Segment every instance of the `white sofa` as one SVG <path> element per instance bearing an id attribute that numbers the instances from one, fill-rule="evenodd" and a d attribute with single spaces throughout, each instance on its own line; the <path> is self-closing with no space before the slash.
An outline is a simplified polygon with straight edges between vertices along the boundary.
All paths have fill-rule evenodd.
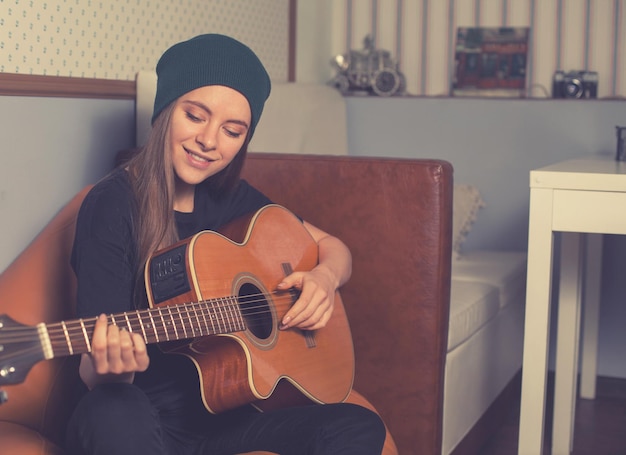
<path id="1" fill-rule="evenodd" d="M 443 432 L 443 454 L 458 453 L 475 453 L 474 447 L 480 439 L 467 437 L 484 414 L 521 368 L 526 260 L 526 253 L 482 251 L 462 252 L 462 246 L 480 209 L 484 204 L 477 189 L 470 185 L 456 184 L 454 192 L 452 280 L 450 317 L 444 391 Z M 261 152 L 316 154 L 348 154 L 345 102 L 337 90 L 321 84 L 301 84 L 275 83 L 249 150 Z M 142 145 L 150 128 L 149 124 L 156 85 L 155 73 L 148 71 L 137 74 L 137 145 Z"/>
<path id="2" fill-rule="evenodd" d="M 516 378 L 522 363 L 524 312 L 526 277 L 526 253 L 511 251 L 462 251 L 463 243 L 484 203 L 477 188 L 466 184 L 455 184 L 453 211 L 453 251 L 450 314 L 444 390 L 443 434 L 442 455 L 475 453 L 493 427 L 493 415 L 491 420 L 484 417 L 490 408 L 497 412 L 495 401 L 501 396 L 504 401 L 507 397 L 505 390 L 516 390 Z"/>

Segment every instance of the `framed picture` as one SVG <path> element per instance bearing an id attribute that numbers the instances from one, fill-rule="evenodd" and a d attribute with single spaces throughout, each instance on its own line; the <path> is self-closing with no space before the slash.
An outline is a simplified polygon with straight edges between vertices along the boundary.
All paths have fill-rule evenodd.
<path id="1" fill-rule="evenodd" d="M 457 32 L 455 54 L 455 67 L 451 90 L 451 96 L 521 97 L 525 97 L 526 81 L 526 71 L 529 31 L 529 27 L 458 27 Z"/>

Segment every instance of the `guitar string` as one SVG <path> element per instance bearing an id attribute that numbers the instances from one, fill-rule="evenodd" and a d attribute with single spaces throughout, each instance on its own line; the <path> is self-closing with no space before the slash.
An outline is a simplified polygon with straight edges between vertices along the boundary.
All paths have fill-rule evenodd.
<path id="1" fill-rule="evenodd" d="M 117 314 L 120 318 L 126 314 L 140 325 L 144 319 L 161 310 L 176 308 L 186 308 L 175 320 L 185 323 L 196 319 L 196 311 L 202 315 L 208 310 L 207 305 L 218 299 L 209 299 L 204 301 L 159 306 L 134 312 L 128 312 Z M 236 302 L 219 305 L 213 305 L 210 310 L 219 311 L 237 307 L 245 320 L 253 320 L 263 317 L 272 311 L 267 304 L 267 298 L 250 300 L 250 297 L 265 297 L 264 293 L 246 295 L 245 310 L 242 310 L 237 298 L 233 296 L 219 299 L 232 299 Z M 0 329 L 0 346 L 10 343 L 15 343 L 31 341 L 33 332 L 37 332 L 37 326 L 10 326 Z M 93 329 L 97 317 L 65 321 L 70 338 L 84 333 L 81 320 L 87 329 Z M 66 335 L 61 322 L 45 324 L 52 344 L 61 340 L 66 344 Z M 288 300 L 290 306 L 293 298 L 282 292 L 273 294 L 278 294 L 274 301 L 283 305 L 283 301 Z M 216 315 L 222 318 L 217 321 L 224 325 L 231 319 L 221 315 Z M 250 305 L 263 301 L 263 305 L 255 306 Z M 168 329 L 159 324 L 155 324 L 159 328 Z M 110 320 L 113 315 L 106 315 Z M 153 331 L 152 326 L 147 329 Z M 184 339 L 184 336 L 177 339 Z M 259 309 L 263 311 L 253 311 Z M 141 314 L 140 318 L 137 313 Z"/>
<path id="2" fill-rule="evenodd" d="M 217 311 L 237 308 L 242 319 L 250 321 L 251 317 L 257 317 L 272 312 L 268 305 L 268 301 L 263 293 L 246 295 L 246 311 L 241 310 L 241 304 L 236 297 L 216 298 L 192 303 L 160 306 L 136 311 L 107 315 L 108 320 L 115 323 L 115 316 L 125 321 L 131 319 L 138 324 L 142 325 L 143 321 L 148 317 L 154 322 L 153 316 L 161 310 L 177 307 L 184 307 L 188 310 L 182 313 L 179 320 L 183 323 L 195 320 L 199 323 L 196 308 L 202 313 L 209 309 L 207 305 L 219 302 L 226 302 L 221 305 L 212 305 L 211 310 Z M 97 318 L 80 319 L 45 324 L 53 354 L 53 358 L 60 357 L 76 354 L 92 351 L 85 338 L 85 349 L 81 350 L 79 342 L 76 350 L 70 345 L 78 340 L 74 339 L 78 334 L 80 339 L 87 337 L 86 330 L 93 330 Z M 35 337 L 39 340 L 39 331 L 38 326 L 10 325 L 0 329 L 0 360 L 5 361 L 18 357 L 42 357 L 42 347 L 32 342 Z M 284 291 L 270 293 L 275 295 L 273 307 L 291 306 L 294 302 L 292 294 Z M 28 346 L 5 353 L 5 345 L 13 343 L 25 343 L 30 342 Z M 222 322 L 226 328 L 226 321 L 232 323 L 229 316 L 221 314 Z M 215 333 L 233 333 L 241 330 L 227 330 Z M 250 307 L 255 310 L 264 309 L 253 313 L 247 311 Z M 144 339 L 147 343 L 153 337 L 146 337 L 144 332 Z M 263 305 L 249 306 L 259 302 L 263 302 Z M 5 383 L 0 376 L 0 384 Z M 194 336 L 185 339 L 198 338 Z M 256 296 L 256 300 L 249 299 Z M 168 331 L 167 326 L 162 329 Z M 242 331 L 247 327 L 243 326 Z M 68 335 L 71 341 L 68 342 Z"/>
<path id="3" fill-rule="evenodd" d="M 176 308 L 183 309 L 189 309 L 183 313 L 192 318 L 196 315 L 190 314 L 194 309 L 202 311 L 213 310 L 223 310 L 231 308 L 241 307 L 242 303 L 241 304 L 235 296 L 230 297 L 213 298 L 194 302 L 190 302 L 167 305 L 162 305 L 138 310 L 142 317 L 148 317 L 150 313 L 157 313 L 161 310 Z M 266 299 L 258 299 L 254 300 L 245 300 L 246 310 L 262 308 L 265 309 L 269 306 L 265 305 Z M 129 311 L 106 315 L 109 317 L 114 316 L 122 317 L 127 314 L 135 318 L 137 311 Z M 225 300 L 229 303 L 222 305 L 213 305 L 208 309 L 206 306 L 219 300 Z M 0 329 L 0 333 L 19 329 L 22 327 L 12 327 L 11 326 Z M 75 319 L 64 322 L 67 324 L 79 324 L 81 319 Z M 280 296 L 274 301 L 280 301 L 286 299 L 290 299 L 292 297 L 286 296 Z M 56 326 L 61 324 L 60 320 L 59 322 L 47 323 L 47 327 Z M 263 301 L 263 305 L 252 307 L 248 305 L 251 303 L 257 303 Z M 260 296 L 265 296 L 265 294 L 250 294 L 245 297 Z M 91 318 L 83 318 L 82 321 L 88 321 L 92 318 L 95 322 L 96 317 Z M 257 315 L 267 313 L 267 311 L 253 313 Z M 37 326 L 26 326 L 33 329 Z M 254 314 L 246 311 L 246 315 Z M 235 303 L 230 302 L 235 301 Z"/>

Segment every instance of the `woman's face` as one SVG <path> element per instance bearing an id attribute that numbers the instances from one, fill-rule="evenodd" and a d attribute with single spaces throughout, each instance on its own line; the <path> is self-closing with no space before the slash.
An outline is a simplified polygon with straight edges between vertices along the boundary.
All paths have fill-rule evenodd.
<path id="1" fill-rule="evenodd" d="M 251 121 L 251 113 L 248 101 L 241 93 L 229 87 L 214 85 L 199 88 L 185 94 L 176 101 L 171 117 L 168 143 L 170 150 L 175 174 L 178 180 L 177 186 L 194 186 L 221 171 L 232 161 L 244 144 Z"/>

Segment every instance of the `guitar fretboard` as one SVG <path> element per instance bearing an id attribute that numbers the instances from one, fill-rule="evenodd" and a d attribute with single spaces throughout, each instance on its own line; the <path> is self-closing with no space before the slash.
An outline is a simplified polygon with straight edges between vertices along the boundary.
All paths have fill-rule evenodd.
<path id="1" fill-rule="evenodd" d="M 179 304 L 108 315 L 109 323 L 135 333 L 139 333 L 147 344 L 187 339 L 203 336 L 236 332 L 245 330 L 246 326 L 236 298 L 231 296 L 195 303 Z M 43 325 L 40 330 L 45 359 L 91 352 L 91 340 L 97 317 Z"/>

